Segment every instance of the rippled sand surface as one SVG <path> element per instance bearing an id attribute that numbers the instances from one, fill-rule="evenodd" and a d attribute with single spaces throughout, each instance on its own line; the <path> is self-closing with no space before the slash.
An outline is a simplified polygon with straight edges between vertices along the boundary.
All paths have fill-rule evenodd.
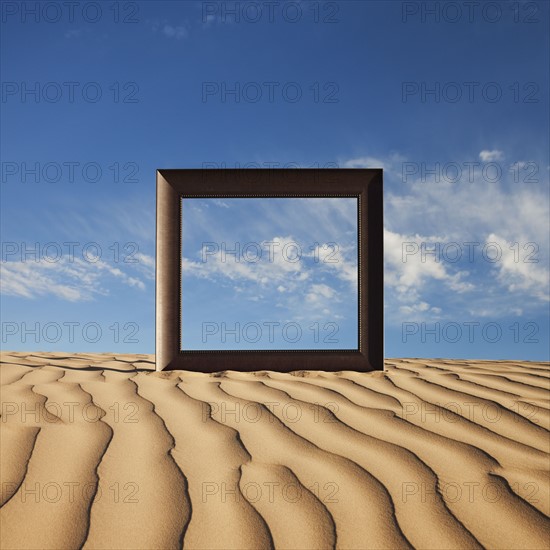
<path id="1" fill-rule="evenodd" d="M 387 359 L 384 373 L 298 371 L 288 374 L 264 371 L 245 373 L 230 371 L 208 374 L 179 371 L 155 373 L 153 356 L 3 352 L 0 356 L 1 407 L 1 472 L 0 546 L 4 549 L 213 549 L 373 549 L 550 548 L 550 364 L 527 362 L 401 359 Z"/>

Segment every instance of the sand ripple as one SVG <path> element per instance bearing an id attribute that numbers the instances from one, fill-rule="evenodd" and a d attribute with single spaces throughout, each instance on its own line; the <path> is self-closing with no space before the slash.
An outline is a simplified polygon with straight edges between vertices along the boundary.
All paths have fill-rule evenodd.
<path id="1" fill-rule="evenodd" d="M 155 373 L 153 355 L 71 354 L 4 352 L 0 355 L 1 408 L 0 503 L 1 549 L 272 549 L 375 549 L 548 548 L 550 544 L 550 364 L 529 362 L 398 359 L 387 360 L 385 371 L 365 374 L 350 372 L 244 373 L 225 371 L 211 375 L 184 371 Z"/>

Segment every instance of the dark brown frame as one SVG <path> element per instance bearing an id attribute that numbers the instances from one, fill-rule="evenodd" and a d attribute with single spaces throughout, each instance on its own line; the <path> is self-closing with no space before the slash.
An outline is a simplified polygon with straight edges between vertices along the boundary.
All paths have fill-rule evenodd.
<path id="1" fill-rule="evenodd" d="M 185 370 L 212 372 L 227 370 L 244 371 L 268 370 L 286 372 L 301 370 L 358 371 L 383 370 L 383 169 L 160 169 L 157 172 L 156 262 L 156 370 Z M 358 304 L 359 350 L 229 350 L 180 350 L 181 301 L 181 198 L 231 198 L 252 197 L 358 197 Z"/>

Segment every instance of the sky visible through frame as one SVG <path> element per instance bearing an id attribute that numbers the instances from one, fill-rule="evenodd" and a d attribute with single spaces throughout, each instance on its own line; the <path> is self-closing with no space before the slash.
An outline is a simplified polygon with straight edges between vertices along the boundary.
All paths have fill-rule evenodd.
<path id="1" fill-rule="evenodd" d="M 377 1 L 297 2 L 252 21 L 253 13 L 231 15 L 232 2 L 105 2 L 99 15 L 80 3 L 71 15 L 64 2 L 48 2 L 50 12 L 33 15 L 22 3 L 2 2 L 0 57 L 2 64 L 1 139 L 2 349 L 154 353 L 155 172 L 157 168 L 326 166 L 384 168 L 385 278 L 385 357 L 433 357 L 507 359 L 548 359 L 549 194 L 549 2 L 495 1 L 468 8 L 469 3 Z"/>
<path id="2" fill-rule="evenodd" d="M 249 198 L 197 199 L 183 198 L 182 203 L 182 301 L 181 346 L 183 350 L 274 349 L 358 349 L 358 331 L 357 198 Z"/>

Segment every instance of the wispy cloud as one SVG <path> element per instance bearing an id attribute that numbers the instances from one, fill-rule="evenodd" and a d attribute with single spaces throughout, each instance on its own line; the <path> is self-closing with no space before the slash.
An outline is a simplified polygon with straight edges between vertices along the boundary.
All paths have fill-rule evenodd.
<path id="1" fill-rule="evenodd" d="M 386 174 L 391 174 L 397 176 L 401 175 L 401 164 L 406 158 L 396 152 L 392 152 L 382 158 L 368 155 L 355 157 L 348 159 L 341 159 L 339 164 L 344 168 L 382 168 Z"/>
<path id="2" fill-rule="evenodd" d="M 397 310 L 402 314 L 414 315 L 414 321 L 423 318 L 427 314 L 438 316 L 442 311 L 441 294 L 439 294 L 437 305 L 430 304 L 431 299 L 427 296 L 434 296 L 433 285 L 441 285 L 447 292 L 464 293 L 474 290 L 474 285 L 467 281 L 469 273 L 465 271 L 448 266 L 438 260 L 436 256 L 428 255 L 423 256 L 418 253 L 407 255 L 407 251 L 420 250 L 422 243 L 432 244 L 444 240 L 436 236 L 407 235 L 395 233 L 385 229 L 384 234 L 386 302 L 390 308 Z"/>
<path id="3" fill-rule="evenodd" d="M 540 264 L 536 257 L 537 247 L 536 243 L 526 247 L 522 246 L 515 247 L 514 244 L 495 234 L 490 234 L 487 239 L 487 243 L 497 243 L 502 253 L 502 257 L 494 269 L 497 273 L 497 280 L 511 292 L 519 292 L 524 293 L 544 302 L 550 301 L 550 273 L 547 267 Z M 524 252 L 527 247 L 528 253 Z"/>
<path id="4" fill-rule="evenodd" d="M 499 150 L 482 150 L 479 154 L 479 158 L 484 162 L 492 162 L 501 160 L 505 157 L 504 156 L 503 152 Z"/>
<path id="5" fill-rule="evenodd" d="M 495 315 L 516 315 L 518 311 L 534 310 L 547 307 L 549 279 L 548 258 L 549 247 L 548 220 L 550 216 L 547 175 L 537 173 L 541 181 L 517 183 L 514 179 L 517 175 L 503 166 L 500 178 L 484 177 L 482 167 L 478 169 L 471 181 L 465 167 L 463 179 L 457 182 L 418 175 L 403 182 L 402 165 L 408 159 L 395 153 L 386 158 L 360 157 L 348 160 L 350 166 L 368 165 L 373 168 L 375 162 L 385 168 L 385 299 L 389 321 L 402 319 L 404 314 L 419 318 L 472 314 L 483 310 L 493 311 Z M 467 257 L 465 243 L 476 243 L 476 259 L 453 263 L 429 254 L 412 254 L 403 259 L 403 243 L 410 243 L 411 248 L 438 243 L 442 246 L 453 242 L 458 243 Z M 494 264 L 481 257 L 481 249 L 489 243 L 496 243 L 503 256 Z M 511 157 L 502 151 L 486 149 L 476 155 L 485 163 L 501 161 Z M 461 167 L 473 159 L 464 158 L 454 160 Z M 536 249 L 533 262 L 525 261 L 529 253 Z"/>
<path id="6" fill-rule="evenodd" d="M 206 246 L 197 254 L 201 259 L 196 261 L 189 258 L 182 258 L 182 273 L 202 278 L 225 278 L 234 281 L 249 281 L 264 285 L 283 284 L 286 280 L 287 286 L 291 286 L 293 278 L 297 281 L 304 280 L 308 277 L 306 266 L 301 258 L 296 261 L 288 261 L 283 254 L 284 247 L 291 247 L 296 241 L 292 236 L 282 237 L 275 236 L 269 241 L 265 241 L 259 244 L 264 260 L 256 261 L 247 261 L 243 259 L 237 259 L 233 255 L 224 253 L 221 249 L 213 251 Z"/>
<path id="7" fill-rule="evenodd" d="M 188 36 L 188 31 L 186 27 L 182 25 L 176 26 L 165 24 L 162 28 L 162 32 L 165 36 L 169 38 L 173 38 L 179 40 Z"/>
<path id="8" fill-rule="evenodd" d="M 283 237 L 277 236 L 258 244 L 264 252 L 260 261 L 247 261 L 243 258 L 238 259 L 232 254 L 225 255 L 221 250 L 212 251 L 207 247 L 197 253 L 197 259 L 182 257 L 182 287 L 190 292 L 192 278 L 207 279 L 217 286 L 226 285 L 234 292 L 239 293 L 243 299 L 258 301 L 259 296 L 271 305 L 266 313 L 272 310 L 273 305 L 301 318 L 328 312 L 330 307 L 340 302 L 349 304 L 357 299 L 357 266 L 355 260 L 349 260 L 345 254 L 347 250 L 332 251 L 330 263 L 325 261 L 331 248 L 320 246 L 312 252 L 298 256 L 292 251 L 297 239 L 291 235 Z M 352 251 L 352 258 L 356 252 Z"/>
<path id="9" fill-rule="evenodd" d="M 118 267 L 102 260 L 94 262 L 89 262 L 76 258 L 71 261 L 67 258 L 63 258 L 55 262 L 42 261 L 38 262 L 23 262 L 9 261 L 0 263 L 1 282 L 1 294 L 27 298 L 35 298 L 39 296 L 52 296 L 65 300 L 73 302 L 89 301 L 98 296 L 107 296 L 112 288 L 113 280 L 117 280 L 126 286 L 142 291 L 146 289 L 145 283 L 138 277 L 129 274 Z"/>
<path id="10" fill-rule="evenodd" d="M 147 20 L 146 22 L 151 25 L 151 28 L 154 33 L 160 32 L 159 33 L 169 39 L 180 40 L 187 38 L 190 32 L 190 25 L 187 20 L 177 24 L 172 23 L 166 19 L 159 20 L 158 18 L 154 20 Z"/>

